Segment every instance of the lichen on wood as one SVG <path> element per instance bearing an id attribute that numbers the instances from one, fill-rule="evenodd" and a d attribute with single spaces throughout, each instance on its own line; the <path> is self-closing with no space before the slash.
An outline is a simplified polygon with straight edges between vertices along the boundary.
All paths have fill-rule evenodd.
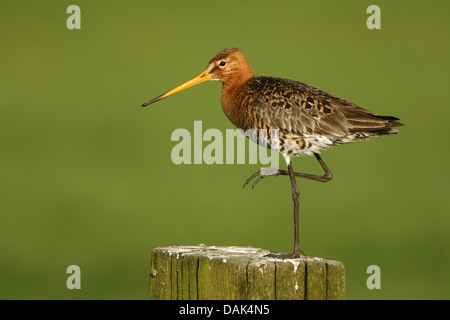
<path id="1" fill-rule="evenodd" d="M 199 245 L 197 246 L 176 246 L 155 248 L 152 253 L 150 276 L 150 298 L 165 300 L 270 300 L 318 300 L 345 299 L 345 270 L 342 262 L 313 257 L 301 257 L 297 259 L 279 259 L 266 256 L 270 251 L 249 247 L 224 247 Z"/>

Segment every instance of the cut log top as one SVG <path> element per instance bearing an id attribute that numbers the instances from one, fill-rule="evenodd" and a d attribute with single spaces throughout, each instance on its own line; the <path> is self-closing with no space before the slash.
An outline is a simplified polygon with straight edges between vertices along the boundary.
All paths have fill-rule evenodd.
<path id="1" fill-rule="evenodd" d="M 271 252 L 263 249 L 248 247 L 225 247 L 199 245 L 195 246 L 176 246 L 155 248 L 152 253 L 150 276 L 150 298 L 166 300 L 250 300 L 254 299 L 281 300 L 319 300 L 344 299 L 345 283 L 345 276 L 344 265 L 340 262 L 314 257 L 303 257 L 283 260 L 264 256 Z"/>

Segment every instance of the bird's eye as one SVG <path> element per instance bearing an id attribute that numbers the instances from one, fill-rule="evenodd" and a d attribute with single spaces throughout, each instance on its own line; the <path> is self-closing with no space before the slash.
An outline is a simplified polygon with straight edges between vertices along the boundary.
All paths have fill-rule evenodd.
<path id="1" fill-rule="evenodd" d="M 226 65 L 226 61 L 221 61 L 219 65 L 222 67 Z"/>

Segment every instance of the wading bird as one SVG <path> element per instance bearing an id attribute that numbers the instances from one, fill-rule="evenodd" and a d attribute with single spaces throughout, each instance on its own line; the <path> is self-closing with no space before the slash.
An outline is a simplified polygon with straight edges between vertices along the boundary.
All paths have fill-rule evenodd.
<path id="1" fill-rule="evenodd" d="M 221 102 L 224 113 L 235 126 L 243 130 L 262 130 L 278 132 L 276 144 L 271 141 L 271 135 L 267 136 L 267 147 L 277 146 L 276 150 L 284 157 L 288 170 L 274 170 L 269 173 L 259 171 L 245 181 L 244 187 L 254 179 L 253 188 L 261 179 L 271 176 L 285 175 L 290 177 L 294 207 L 294 250 L 292 254 L 271 253 L 270 256 L 281 258 L 298 258 L 301 253 L 305 255 L 299 244 L 299 192 L 295 178 L 299 177 L 317 181 L 326 182 L 332 179 L 332 173 L 319 155 L 320 150 L 341 144 L 362 141 L 382 135 L 390 135 L 398 132 L 394 127 L 402 126 L 397 117 L 377 115 L 346 100 L 335 97 L 317 88 L 301 82 L 279 78 L 259 76 L 255 76 L 244 54 L 238 48 L 227 48 L 220 52 L 210 60 L 205 71 L 191 80 L 143 104 L 143 107 L 206 81 L 214 80 L 222 82 L 222 95 Z M 323 176 L 294 172 L 291 162 L 293 156 L 314 155 L 325 172 Z"/>

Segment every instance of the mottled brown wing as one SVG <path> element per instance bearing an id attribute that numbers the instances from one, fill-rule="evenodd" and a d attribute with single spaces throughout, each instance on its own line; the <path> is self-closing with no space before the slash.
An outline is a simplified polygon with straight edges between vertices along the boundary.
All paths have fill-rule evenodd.
<path id="1" fill-rule="evenodd" d="M 261 124 L 271 128 L 276 128 L 299 136 L 308 135 L 321 135 L 341 137 L 357 133 L 388 134 L 398 132 L 390 127 L 401 126 L 396 117 L 384 116 L 378 116 L 348 101 L 334 97 L 314 87 L 300 82 L 284 79 L 265 77 L 257 77 L 249 87 L 249 90 L 253 92 L 253 99 L 249 111 L 253 113 L 257 127 Z"/>

